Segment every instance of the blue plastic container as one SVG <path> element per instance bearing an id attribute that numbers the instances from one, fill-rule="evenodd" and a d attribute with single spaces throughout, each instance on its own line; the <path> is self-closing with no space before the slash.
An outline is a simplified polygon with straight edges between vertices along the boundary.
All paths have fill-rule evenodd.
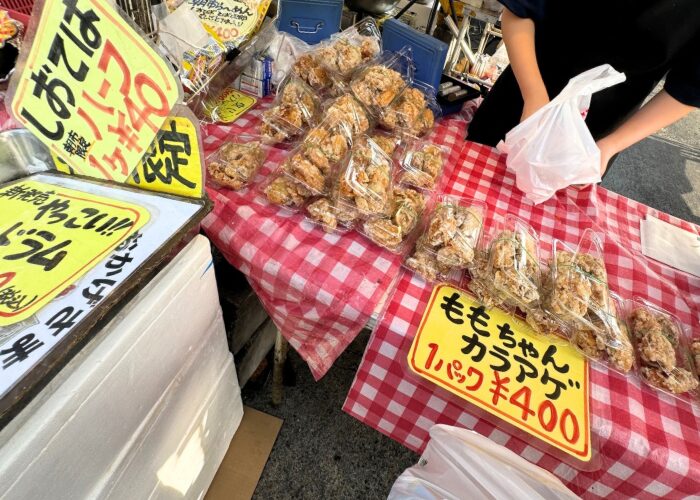
<path id="1" fill-rule="evenodd" d="M 330 37 L 331 35 L 340 31 L 343 4 L 343 0 L 279 0 L 278 29 L 291 34 L 310 44 L 315 44 Z"/>
<path id="2" fill-rule="evenodd" d="M 433 37 L 420 32 L 396 19 L 389 19 L 384 23 L 382 37 L 384 50 L 397 51 L 407 45 L 412 48 L 413 59 L 415 67 L 414 79 L 436 88 L 439 86 L 448 50 L 448 45 Z"/>

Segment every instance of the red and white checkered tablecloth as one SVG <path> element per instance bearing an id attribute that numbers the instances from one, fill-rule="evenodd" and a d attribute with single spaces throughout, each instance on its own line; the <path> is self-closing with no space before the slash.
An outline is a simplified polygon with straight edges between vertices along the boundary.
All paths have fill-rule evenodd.
<path id="1" fill-rule="evenodd" d="M 599 444 L 601 468 L 593 472 L 578 471 L 479 417 L 475 407 L 413 374 L 407 366 L 407 354 L 432 290 L 424 281 L 404 271 L 379 323 L 374 331 L 344 406 L 345 411 L 415 451 L 423 450 L 429 438 L 428 431 L 436 423 L 456 425 L 475 430 L 559 476 L 574 492 L 587 498 L 618 497 L 649 498 L 661 496 L 676 498 L 700 494 L 700 411 L 689 404 L 640 385 L 638 380 L 624 377 L 597 364 L 591 364 L 591 394 L 592 434 Z M 605 246 L 607 267 L 611 288 L 626 297 L 640 295 L 678 315 L 685 324 L 700 334 L 700 279 L 682 273 L 640 257 L 639 222 L 648 212 L 700 235 L 700 228 L 600 188 L 568 189 L 555 199 L 534 208 L 515 188 L 514 177 L 506 169 L 502 156 L 491 148 L 467 142 L 448 184 L 453 193 L 485 200 L 492 212 L 516 214 L 531 223 L 542 236 L 543 247 L 549 248 L 554 237 L 574 244 L 584 229 L 594 226 L 609 232 Z"/>
<path id="2" fill-rule="evenodd" d="M 400 258 L 373 244 L 359 234 L 330 235 L 301 216 L 271 205 L 255 189 L 269 171 L 279 165 L 286 153 L 279 149 L 274 149 L 252 187 L 237 192 L 222 188 L 208 187 L 208 192 L 215 204 L 214 210 L 203 222 L 203 227 L 215 246 L 220 249 L 229 262 L 244 273 L 275 323 L 290 344 L 308 364 L 315 378 L 319 380 L 362 329 L 395 280 L 400 268 Z M 205 129 L 204 145 L 206 152 L 211 152 L 223 143 L 228 136 L 240 133 L 255 133 L 258 129 L 261 111 L 269 107 L 269 99 L 229 126 L 211 125 Z M 466 124 L 462 119 L 440 121 L 431 137 L 437 143 L 447 145 L 451 151 L 448 162 L 455 163 L 463 146 Z"/>

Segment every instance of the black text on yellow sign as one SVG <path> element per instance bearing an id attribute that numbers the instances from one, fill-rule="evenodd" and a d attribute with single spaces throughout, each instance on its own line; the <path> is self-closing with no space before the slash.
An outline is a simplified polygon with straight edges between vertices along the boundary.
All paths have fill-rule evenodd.
<path id="1" fill-rule="evenodd" d="M 168 64 L 105 0 L 45 0 L 40 17 L 33 21 L 34 40 L 27 40 L 28 53 L 22 55 L 17 73 L 10 86 L 11 109 L 15 118 L 44 142 L 55 155 L 66 159 L 79 174 L 123 183 L 142 157 L 174 105 L 182 96 L 182 88 Z"/>
<path id="2" fill-rule="evenodd" d="M 569 345 L 555 345 L 537 335 L 526 323 L 498 309 L 487 310 L 465 292 L 447 285 L 437 285 L 434 290 L 408 355 L 409 367 L 419 375 L 581 461 L 590 461 L 591 454 L 588 365 L 585 359 Z"/>
<path id="3" fill-rule="evenodd" d="M 200 151 L 200 142 L 198 132 L 198 126 L 188 117 L 174 116 L 167 119 L 153 142 L 133 173 L 126 182 L 130 185 L 151 191 L 195 198 L 200 198 L 203 194 L 202 158 Z M 69 166 L 65 160 L 54 155 L 54 162 L 58 170 L 67 173 L 75 173 L 74 169 Z"/>
<path id="4" fill-rule="evenodd" d="M 122 241 L 143 227 L 151 216 L 146 209 L 137 205 L 31 180 L 25 180 L 0 188 L 0 213 L 6 214 L 0 221 L 0 327 L 27 319 L 48 303 L 93 267 Z"/>

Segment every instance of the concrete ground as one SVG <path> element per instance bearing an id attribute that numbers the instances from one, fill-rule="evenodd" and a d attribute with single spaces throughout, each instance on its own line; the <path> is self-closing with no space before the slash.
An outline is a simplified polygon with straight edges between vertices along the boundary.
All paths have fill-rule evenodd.
<path id="1" fill-rule="evenodd" d="M 372 499 L 386 498 L 394 480 L 403 470 L 416 462 L 419 456 L 341 412 L 341 408 L 369 337 L 369 332 L 364 331 L 351 345 L 322 380 L 316 384 L 304 362 L 292 351 L 288 356 L 289 380 L 293 386 L 287 387 L 283 403 L 278 408 L 270 405 L 270 378 L 246 386 L 243 392 L 245 404 L 283 419 L 284 423 L 255 494 L 255 498 L 266 499 L 296 498 L 303 499 L 334 498 Z M 622 153 L 603 183 L 607 188 L 684 219 L 700 224 L 700 112 L 696 112 L 684 120 Z"/>

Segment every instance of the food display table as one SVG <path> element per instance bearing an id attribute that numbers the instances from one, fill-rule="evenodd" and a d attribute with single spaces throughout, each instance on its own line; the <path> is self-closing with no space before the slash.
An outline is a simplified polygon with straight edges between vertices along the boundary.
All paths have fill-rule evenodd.
<path id="1" fill-rule="evenodd" d="M 479 416 L 474 406 L 413 374 L 408 367 L 407 356 L 433 287 L 411 273 L 403 272 L 367 347 L 363 360 L 344 406 L 345 411 L 415 451 L 423 450 L 429 438 L 428 431 L 436 423 L 456 425 L 475 430 L 557 475 L 576 493 L 588 498 L 616 496 L 640 498 L 683 497 L 700 493 L 700 409 L 641 385 L 638 380 L 615 373 L 596 363 L 590 364 L 592 431 L 599 444 L 601 467 L 591 472 L 579 471 L 540 451 L 527 442 L 511 435 Z M 544 250 L 555 238 L 574 244 L 586 228 L 595 228 L 606 232 L 605 257 L 611 288 L 626 297 L 641 296 L 677 315 L 684 324 L 697 333 L 700 315 L 700 279 L 647 260 L 641 256 L 639 222 L 647 213 L 700 235 L 700 228 L 598 187 L 590 187 L 580 190 L 570 188 L 544 204 L 533 207 L 515 187 L 515 179 L 506 169 L 503 156 L 488 147 L 467 142 L 447 184 L 449 192 L 486 201 L 491 213 L 512 213 L 529 222 L 540 235 Z"/>
<path id="2" fill-rule="evenodd" d="M 354 232 L 345 235 L 327 234 L 319 227 L 305 220 L 303 216 L 272 205 L 256 189 L 262 178 L 279 165 L 287 152 L 274 147 L 266 164 L 252 186 L 238 192 L 223 188 L 209 187 L 208 192 L 216 207 L 202 223 L 207 234 L 231 264 L 243 272 L 282 334 L 308 364 L 315 378 L 320 379 L 371 318 L 378 304 L 382 302 L 400 270 L 401 259 Z M 267 100 L 230 126 L 209 125 L 204 142 L 205 152 L 210 153 L 222 144 L 230 134 L 254 133 L 258 130 L 261 114 L 271 103 Z M 466 123 L 462 118 L 441 120 L 429 137 L 435 142 L 447 146 L 451 151 L 445 163 L 454 165 L 464 144 Z"/>

